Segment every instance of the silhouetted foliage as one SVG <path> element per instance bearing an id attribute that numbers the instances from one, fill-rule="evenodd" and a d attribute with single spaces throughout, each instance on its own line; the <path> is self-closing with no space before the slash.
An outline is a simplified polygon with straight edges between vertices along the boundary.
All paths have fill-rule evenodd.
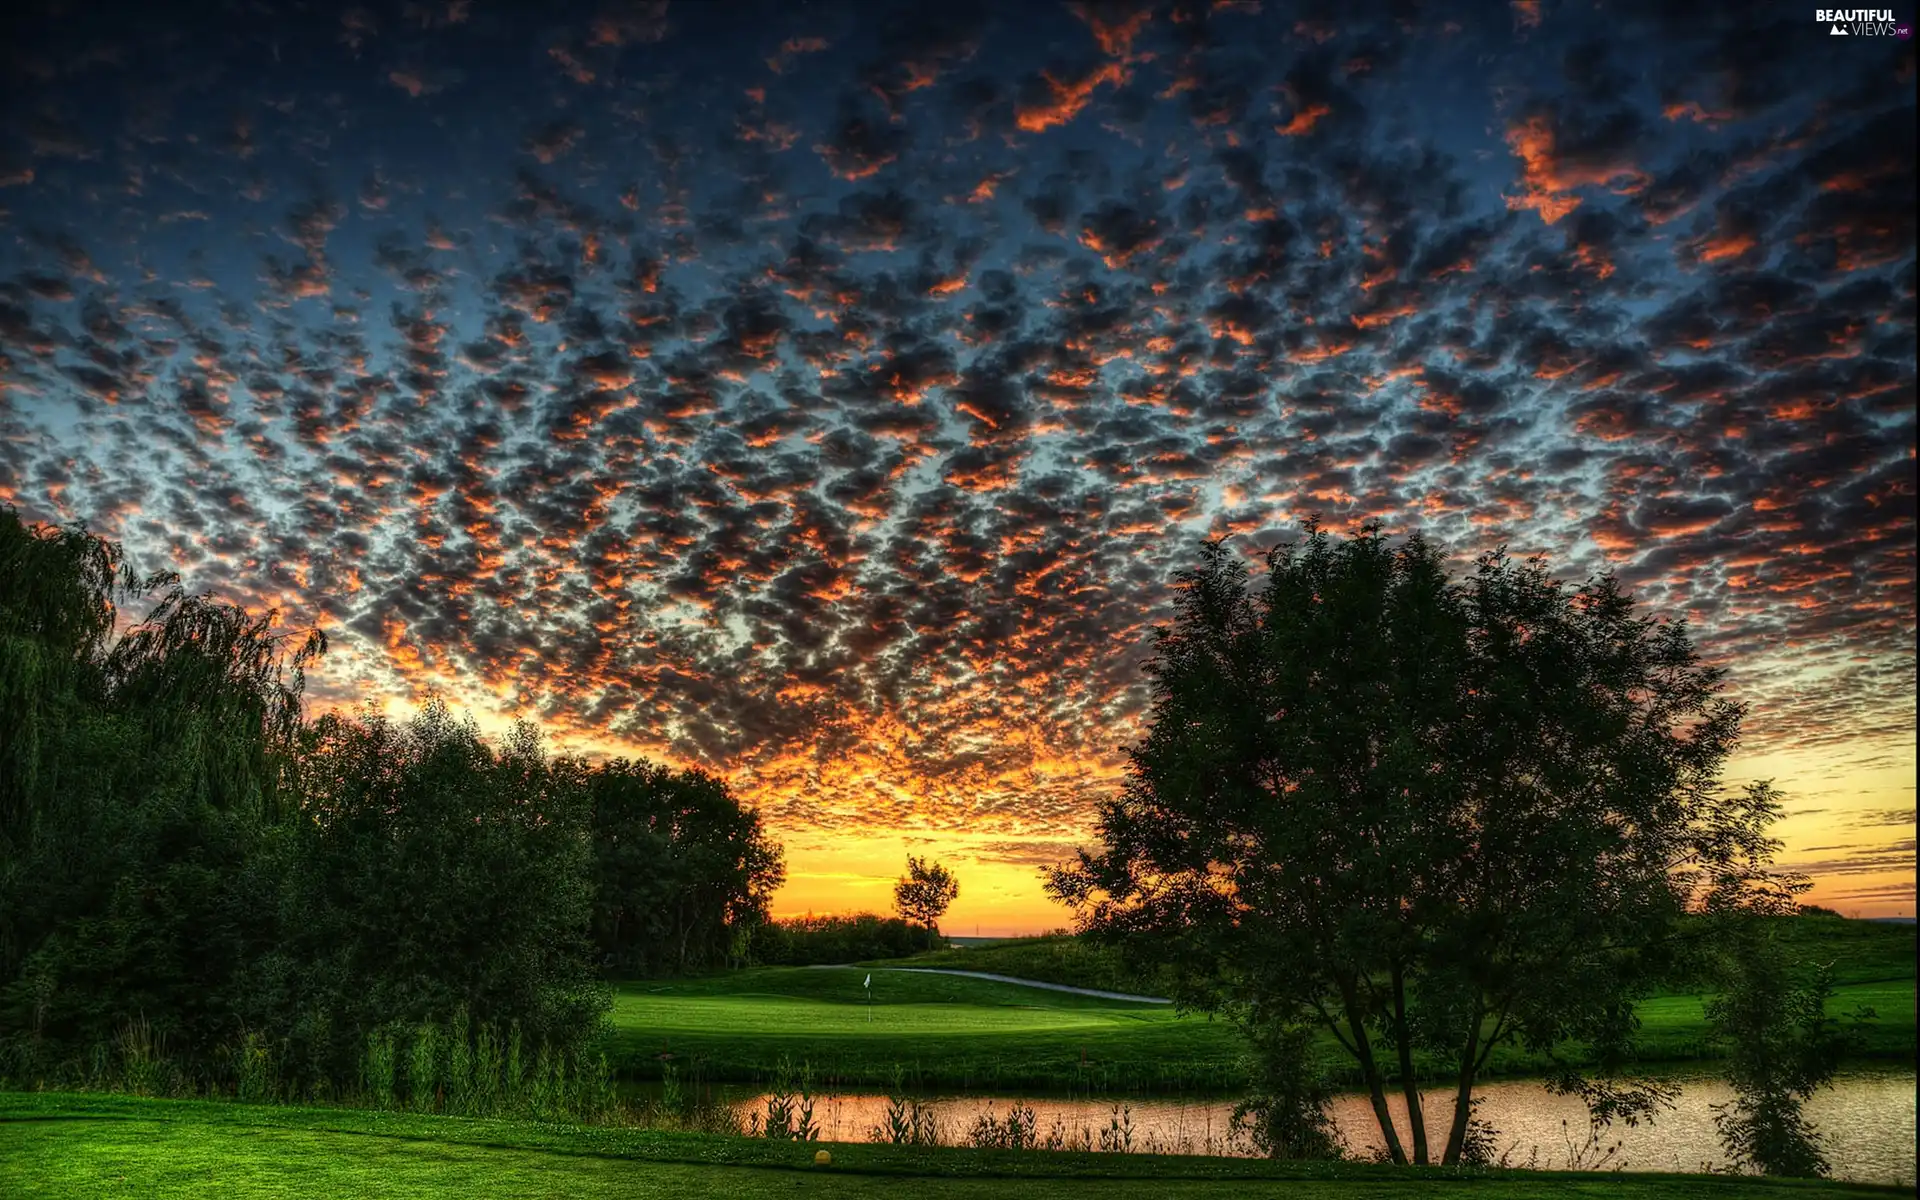
<path id="1" fill-rule="evenodd" d="M 940 863 L 909 855 L 907 862 L 907 873 L 896 882 L 894 892 L 896 909 L 903 918 L 924 928 L 930 939 L 938 939 L 938 921 L 959 894 L 959 885 L 952 873 Z"/>
<path id="2" fill-rule="evenodd" d="M 753 928 L 749 952 L 753 962 L 765 965 L 798 966 L 853 963 L 868 960 L 907 957 L 926 948 L 925 931 L 901 918 L 864 914 L 848 916 L 811 916 L 767 923 Z"/>
<path id="3" fill-rule="evenodd" d="M 1209 544 L 1198 566 L 1182 573 L 1174 623 L 1156 630 L 1153 710 L 1146 740 L 1132 748 L 1125 792 L 1100 808 L 1101 849 L 1052 874 L 1049 890 L 1081 911 L 1083 927 L 1145 959 L 1173 965 L 1184 1004 L 1241 1016 L 1258 1044 L 1288 1045 L 1283 1031 L 1302 1021 L 1326 1027 L 1358 1064 L 1392 1159 L 1425 1162 L 1430 1151 L 1411 1062 L 1416 1048 L 1445 1053 L 1455 1064 L 1457 1102 L 1443 1157 L 1458 1162 L 1467 1141 L 1473 1086 L 1495 1046 L 1510 1039 L 1543 1052 L 1569 1038 L 1588 1043 L 1605 1078 L 1629 1059 L 1634 1003 L 1671 964 L 1676 917 L 1711 893 L 1735 903 L 1765 859 L 1774 799 L 1764 786 L 1730 797 L 1718 791 L 1718 772 L 1735 742 L 1743 709 L 1722 696 L 1722 672 L 1700 665 L 1684 625 L 1641 618 L 1610 575 L 1573 589 L 1549 577 L 1543 564 L 1488 553 L 1465 580 L 1450 579 L 1440 553 L 1417 536 L 1395 549 L 1374 525 L 1343 541 L 1310 524 L 1305 540 L 1271 552 L 1264 587 L 1252 589 L 1246 564 L 1220 543 Z M 1410 1117 L 1411 1147 L 1395 1131 L 1385 1096 L 1388 1077 L 1397 1075 Z M 1638 1112 L 1615 1088 L 1610 1103 Z"/>
<path id="4" fill-rule="evenodd" d="M 290 1033 L 297 1061 L 321 1063 L 328 1078 L 348 1071 L 372 1030 L 391 1023 L 445 1022 L 458 1010 L 484 1026 L 519 1026 L 531 1043 L 574 1053 L 596 1032 L 611 997 L 595 979 L 587 928 L 593 900 L 589 796 L 583 763 L 545 755 L 534 727 L 521 722 L 495 747 L 437 701 L 403 724 L 372 714 L 323 716 L 304 732 L 299 762 L 305 814 L 285 836 L 282 940 L 261 964 L 256 1020 Z"/>
<path id="5" fill-rule="evenodd" d="M 302 1094 L 363 1087 L 369 1046 L 416 1054 L 418 1028 L 479 1029 L 433 1051 L 461 1059 L 502 1038 L 579 1071 L 611 1000 L 597 973 L 595 943 L 650 970 L 717 962 L 760 919 L 780 873 L 778 850 L 717 779 L 621 761 L 598 767 L 545 753 L 529 724 L 492 743 L 436 701 L 406 723 L 369 713 L 301 721 L 304 670 L 326 647 L 319 632 L 289 638 L 265 615 L 185 593 L 175 576 L 134 577 L 115 546 L 79 528 L 31 527 L 0 505 L 0 968 L 0 1073 L 68 1069 L 102 1053 L 259 1092 L 265 1079 Z"/>
<path id="6" fill-rule="evenodd" d="M 768 899 L 785 876 L 780 850 L 766 836 L 757 812 L 742 806 L 722 781 L 698 770 L 678 772 L 622 759 L 595 766 L 587 778 L 592 801 L 596 891 L 592 931 L 603 962 L 618 972 L 634 975 L 680 973 L 718 966 L 744 957 L 750 929 L 766 920 Z"/>
<path id="7" fill-rule="evenodd" d="M 274 936 L 273 882 L 253 856 L 265 826 L 284 810 L 287 760 L 297 723 L 301 668 L 325 648 L 317 632 L 292 645 L 273 630 L 273 620 L 186 594 L 169 574 L 136 581 L 114 547 L 80 529 L 29 528 L 12 509 L 0 508 L 0 719 L 8 729 L 0 759 L 0 1036 L 19 1053 L 109 1042 L 125 1023 L 145 1013 L 153 1035 L 187 1056 L 207 1054 L 236 1034 L 239 1019 L 231 1003 L 246 965 Z M 145 615 L 115 637 L 120 605 L 150 599 Z"/>
<path id="8" fill-rule="evenodd" d="M 1847 1035 L 1826 1008 L 1833 989 L 1831 964 L 1809 962 L 1792 935 L 1795 915 L 1809 911 L 1794 904 L 1793 898 L 1805 882 L 1790 879 L 1765 894 L 1730 889 L 1709 906 L 1707 916 L 1719 934 L 1711 941 L 1703 981 L 1718 991 L 1705 1008 L 1711 1031 L 1727 1048 L 1727 1075 L 1736 1099 L 1717 1107 L 1715 1125 L 1732 1164 L 1770 1175 L 1822 1177 L 1830 1171 L 1821 1136 L 1804 1115 L 1804 1102 L 1821 1088 L 1829 1085 L 1847 1047 Z"/>
<path id="9" fill-rule="evenodd" d="M 1249 1094 L 1232 1112 L 1233 1124 L 1246 1131 L 1255 1148 L 1269 1158 L 1293 1160 L 1328 1160 L 1342 1157 L 1342 1145 L 1328 1107 L 1334 1092 L 1312 1054 L 1313 1025 L 1302 1021 L 1243 1020 L 1249 1032 Z"/>

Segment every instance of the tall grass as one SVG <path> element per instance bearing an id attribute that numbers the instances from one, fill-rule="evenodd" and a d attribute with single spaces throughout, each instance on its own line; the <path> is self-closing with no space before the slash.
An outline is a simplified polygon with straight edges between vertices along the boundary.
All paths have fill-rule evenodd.
<path id="1" fill-rule="evenodd" d="M 813 1141 L 819 1138 L 820 1130 L 815 1118 L 815 1098 L 812 1092 L 812 1071 L 803 1062 L 797 1072 L 790 1058 L 783 1055 L 779 1061 L 772 1086 L 766 1099 L 764 1113 L 753 1116 L 748 1133 L 774 1140 Z"/>
<path id="2" fill-rule="evenodd" d="M 887 1106 L 881 1122 L 869 1135 L 876 1142 L 882 1141 L 897 1145 L 931 1146 L 940 1144 L 940 1129 L 934 1112 L 917 1098 L 906 1093 L 903 1071 L 896 1066 L 887 1100 Z"/>
<path id="3" fill-rule="evenodd" d="M 460 1010 L 446 1022 L 383 1026 L 367 1036 L 361 1049 L 358 1087 L 322 1096 L 298 1094 L 285 1059 L 285 1047 L 245 1030 L 216 1057 L 223 1074 L 196 1080 L 169 1054 L 166 1037 L 141 1015 L 125 1021 L 111 1043 L 96 1043 L 87 1053 L 27 1076 L 10 1070 L 0 1085 L 42 1090 L 124 1092 L 142 1096 L 184 1097 L 199 1094 L 251 1104 L 326 1102 L 384 1110 L 460 1116 L 502 1116 L 585 1123 L 627 1121 L 604 1053 L 560 1053 L 541 1043 L 530 1057 L 518 1026 L 505 1031 L 473 1020 Z"/>
<path id="4" fill-rule="evenodd" d="M 1004 1117 L 997 1116 L 991 1104 L 986 1111 L 979 1115 L 967 1135 L 967 1144 L 977 1148 L 1028 1150 L 1036 1148 L 1039 1143 L 1036 1114 L 1032 1108 L 1023 1104 L 1013 1104 Z"/>
<path id="5" fill-rule="evenodd" d="M 470 1094 L 476 1115 L 487 1116 L 495 1115 L 501 1110 L 507 1067 L 506 1042 L 497 1029 L 483 1024 L 474 1030 L 471 1067 L 473 1082 Z"/>
<path id="6" fill-rule="evenodd" d="M 167 1057 L 164 1034 L 154 1031 L 142 1013 L 123 1024 L 117 1039 L 120 1063 L 120 1076 L 124 1089 L 138 1096 L 166 1095 L 176 1090 L 173 1068 Z"/>
<path id="7" fill-rule="evenodd" d="M 424 1022 L 414 1031 L 407 1059 L 408 1108 L 416 1112 L 428 1113 L 438 1111 L 435 1088 L 439 1078 L 438 1061 L 439 1038 L 437 1026 Z"/>
<path id="8" fill-rule="evenodd" d="M 748 1126 L 737 1109 L 702 1076 L 697 1061 L 684 1073 L 676 1063 L 666 1061 L 663 1065 L 662 1085 L 658 1097 L 634 1101 L 623 1114 L 631 1123 L 650 1128 L 668 1128 L 694 1132 L 742 1136 L 748 1134 Z"/>
<path id="9" fill-rule="evenodd" d="M 372 1107 L 384 1110 L 398 1109 L 396 1040 L 391 1027 L 374 1030 L 368 1037 L 362 1056 L 362 1081 L 363 1092 Z"/>
<path id="10" fill-rule="evenodd" d="M 445 1101 L 447 1111 L 463 1115 L 486 1115 L 480 1108 L 475 1070 L 476 1057 L 470 1020 L 463 1005 L 457 1010 L 449 1024 L 449 1039 Z"/>
<path id="11" fill-rule="evenodd" d="M 246 1031 L 231 1052 L 230 1057 L 235 1084 L 235 1098 L 243 1103 L 254 1104 L 269 1103 L 279 1094 L 275 1057 L 266 1039 L 256 1032 Z"/>

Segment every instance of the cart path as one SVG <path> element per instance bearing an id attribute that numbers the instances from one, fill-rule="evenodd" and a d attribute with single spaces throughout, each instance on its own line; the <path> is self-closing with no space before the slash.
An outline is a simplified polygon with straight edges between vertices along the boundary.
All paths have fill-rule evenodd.
<path id="1" fill-rule="evenodd" d="M 943 968 L 858 967 L 851 964 L 816 964 L 817 969 L 850 969 L 880 972 L 923 973 L 966 977 L 1117 1001 L 1150 1004 L 1173 1004 L 1172 999 L 1066 985 L 985 972 Z"/>

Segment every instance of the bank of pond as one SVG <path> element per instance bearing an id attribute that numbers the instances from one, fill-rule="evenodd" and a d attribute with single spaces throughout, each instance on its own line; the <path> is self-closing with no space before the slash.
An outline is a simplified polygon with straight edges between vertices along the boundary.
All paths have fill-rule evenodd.
<path id="1" fill-rule="evenodd" d="M 637 1111 L 685 1112 L 687 1122 L 763 1135 L 771 1122 L 787 1134 L 829 1143 L 899 1143 L 1003 1149 L 1252 1157 L 1258 1152 L 1233 1126 L 1233 1098 L 937 1093 L 920 1096 L 868 1091 L 804 1091 L 795 1080 L 774 1091 L 750 1085 L 719 1085 L 677 1102 L 662 1095 L 662 1085 L 629 1085 L 621 1090 Z M 1539 1079 L 1498 1080 L 1477 1087 L 1474 1116 L 1492 1131 L 1488 1157 L 1496 1166 L 1541 1170 L 1661 1172 L 1718 1172 L 1730 1169 L 1713 1121 L 1717 1108 L 1734 1099 L 1731 1087 L 1712 1075 L 1685 1073 L 1659 1077 L 1678 1089 L 1671 1107 L 1649 1122 L 1594 1131 L 1580 1099 L 1552 1094 Z M 1910 1186 L 1916 1182 L 1916 1072 L 1911 1066 L 1871 1065 L 1845 1069 L 1807 1104 L 1807 1115 L 1822 1133 L 1837 1179 Z M 1366 1094 L 1349 1091 L 1336 1096 L 1330 1110 L 1348 1157 L 1363 1162 L 1378 1159 L 1385 1149 Z M 1435 1088 L 1422 1093 L 1430 1124 L 1452 1116 L 1453 1090 Z M 1402 1137 L 1408 1133 L 1403 1112 L 1395 1110 Z"/>
<path id="2" fill-rule="evenodd" d="M 1699 1138 L 1702 1115 L 1714 1100 L 1708 1084 L 1642 1136 L 1620 1137 L 1620 1150 L 1554 1158 L 1547 1152 L 1565 1116 L 1497 1085 L 1495 1117 L 1516 1131 L 1502 1164 L 1457 1168 L 1392 1167 L 1362 1160 L 1292 1162 L 1168 1151 L 1202 1144 L 1214 1107 L 1159 1101 L 1091 1113 L 1119 1133 L 1049 1153 L 987 1145 L 900 1145 L 861 1139 L 861 1123 L 881 1105 L 872 1098 L 820 1098 L 813 1115 L 830 1123 L 818 1136 L 843 1140 L 747 1137 L 668 1127 L 445 1115 L 360 1107 L 273 1105 L 120 1095 L 0 1092 L 0 1195 L 58 1198 L 124 1194 L 173 1200 L 217 1194 L 228 1200 L 388 1197 L 566 1195 L 572 1200 L 643 1196 L 722 1196 L 735 1200 L 802 1194 L 869 1197 L 908 1195 L 927 1200 L 1007 1196 L 1161 1200 L 1331 1200 L 1359 1194 L 1408 1198 L 1464 1190 L 1485 1199 L 1605 1195 L 1614 1200 L 1770 1200 L 1774 1197 L 1879 1197 L 1913 1193 L 1913 1072 L 1847 1074 L 1813 1106 L 1816 1118 L 1833 1127 L 1837 1179 L 1789 1180 L 1709 1172 L 1714 1155 Z M 937 1122 L 986 1117 L 1003 1129 L 1022 1101 L 973 1097 L 931 1101 Z M 1049 1126 L 1081 1114 L 1040 1100 Z M 734 1098 L 742 1109 L 766 1102 L 765 1095 Z"/>

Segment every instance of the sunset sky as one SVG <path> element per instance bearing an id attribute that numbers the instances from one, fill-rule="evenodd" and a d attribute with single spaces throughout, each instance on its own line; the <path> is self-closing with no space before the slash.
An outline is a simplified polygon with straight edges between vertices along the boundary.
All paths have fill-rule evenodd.
<path id="1" fill-rule="evenodd" d="M 1730 781 L 1772 776 L 1789 797 L 1783 860 L 1815 874 L 1814 900 L 1867 916 L 1915 912 L 1915 58 L 1911 39 L 1832 35 L 1807 6 L 1635 3 L 1389 4 L 730 3 L 293 5 L 246 0 L 182 21 L 165 5 L 56 4 L 0 21 L 0 496 L 32 519 L 81 520 L 124 543 L 135 565 L 329 631 L 334 647 L 309 689 L 318 707 L 373 699 L 402 712 L 436 691 L 492 729 L 527 714 L 562 748 L 709 766 L 762 808 L 789 858 L 778 913 L 885 909 L 906 853 L 934 853 L 961 876 L 949 934 L 1030 932 L 1067 923 L 1036 875 L 1083 841 L 1146 706 L 1141 664 L 1175 572 L 1211 536 L 1257 554 L 1319 511 L 1338 530 L 1371 517 L 1471 556 L 1502 541 L 1576 579 L 1611 564 L 1656 613 L 1686 614 L 1751 711 Z"/>

